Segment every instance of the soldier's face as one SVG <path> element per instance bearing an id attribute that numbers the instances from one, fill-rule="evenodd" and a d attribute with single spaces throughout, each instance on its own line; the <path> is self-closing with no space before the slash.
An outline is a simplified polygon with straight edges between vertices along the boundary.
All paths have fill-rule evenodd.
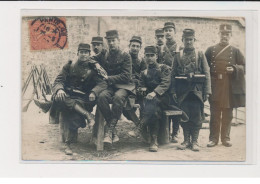
<path id="1" fill-rule="evenodd" d="M 92 43 L 92 50 L 93 50 L 95 54 L 97 54 L 101 52 L 103 48 L 103 44 L 101 43 Z"/>
<path id="2" fill-rule="evenodd" d="M 130 46 L 130 53 L 138 55 L 136 54 L 139 54 L 139 52 L 141 48 L 141 44 L 138 42 L 131 42 L 129 48 Z"/>
<path id="3" fill-rule="evenodd" d="M 219 33 L 220 35 L 220 43 L 224 43 L 228 44 L 230 40 L 231 36 L 231 33 L 227 32 L 221 32 Z"/>
<path id="4" fill-rule="evenodd" d="M 90 57 L 90 51 L 86 50 L 79 50 L 78 53 L 78 57 L 80 61 L 87 61 Z"/>
<path id="5" fill-rule="evenodd" d="M 164 30 L 164 34 L 166 39 L 170 39 L 174 38 L 175 32 L 174 28 L 165 28 Z"/>
<path id="6" fill-rule="evenodd" d="M 186 37 L 184 38 L 183 39 L 184 47 L 187 48 L 193 48 L 194 46 L 194 41 L 195 41 L 194 37 Z"/>
<path id="7" fill-rule="evenodd" d="M 156 41 L 157 45 L 161 46 L 162 45 L 164 44 L 164 35 L 156 35 L 155 39 L 156 37 Z"/>
<path id="8" fill-rule="evenodd" d="M 157 55 L 155 54 L 148 53 L 144 55 L 146 56 L 144 57 L 147 64 L 150 65 L 156 63 L 157 57 Z"/>
<path id="9" fill-rule="evenodd" d="M 117 38 L 111 38 L 107 40 L 109 48 L 109 50 L 114 51 L 119 49 L 119 39 Z"/>

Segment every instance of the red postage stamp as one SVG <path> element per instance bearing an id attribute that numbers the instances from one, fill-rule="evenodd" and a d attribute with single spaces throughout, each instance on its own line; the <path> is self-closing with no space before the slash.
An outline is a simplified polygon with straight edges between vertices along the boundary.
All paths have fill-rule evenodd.
<path id="1" fill-rule="evenodd" d="M 40 17 L 30 21 L 29 22 L 30 38 L 30 42 L 31 50 L 36 50 L 55 49 L 63 49 L 68 47 L 67 35 L 66 20 L 64 17 L 59 18 L 57 17 Z"/>

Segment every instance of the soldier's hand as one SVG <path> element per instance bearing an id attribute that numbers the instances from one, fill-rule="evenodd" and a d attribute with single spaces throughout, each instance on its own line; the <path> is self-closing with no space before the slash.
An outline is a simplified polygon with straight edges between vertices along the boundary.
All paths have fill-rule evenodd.
<path id="1" fill-rule="evenodd" d="M 178 103 L 177 95 L 175 94 L 176 93 L 172 94 L 173 99 L 175 103 Z"/>
<path id="2" fill-rule="evenodd" d="M 67 95 L 64 90 L 60 89 L 60 91 L 59 89 L 56 95 L 55 98 L 56 101 L 64 101 Z"/>
<path id="3" fill-rule="evenodd" d="M 156 93 L 154 92 L 152 92 L 150 93 L 145 97 L 149 100 L 152 100 L 156 95 Z"/>
<path id="4" fill-rule="evenodd" d="M 226 66 L 226 71 L 229 73 L 233 73 L 234 69 L 232 66 L 228 66 L 227 68 Z"/>
<path id="5" fill-rule="evenodd" d="M 89 101 L 95 101 L 96 97 L 95 93 L 91 92 L 89 96 Z"/>
<path id="6" fill-rule="evenodd" d="M 208 100 L 209 96 L 209 94 L 204 94 L 203 97 L 203 102 L 206 102 Z"/>

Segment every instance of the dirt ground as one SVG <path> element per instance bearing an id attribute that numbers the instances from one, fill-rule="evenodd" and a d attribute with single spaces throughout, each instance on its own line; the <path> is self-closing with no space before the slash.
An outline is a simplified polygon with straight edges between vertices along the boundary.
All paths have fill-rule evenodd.
<path id="1" fill-rule="evenodd" d="M 232 126 L 231 133 L 232 147 L 224 147 L 221 143 L 213 148 L 207 148 L 208 137 L 209 135 L 208 123 L 203 123 L 203 127 L 200 132 L 199 140 L 200 150 L 199 152 L 194 152 L 190 150 L 177 150 L 177 144 L 172 143 L 160 146 L 158 152 L 149 152 L 147 144 L 143 142 L 141 138 L 134 138 L 128 136 L 127 132 L 131 130 L 134 126 L 133 122 L 127 120 L 123 117 L 119 122 L 117 128 L 120 140 L 119 142 L 115 144 L 115 150 L 105 150 L 102 152 L 97 152 L 95 145 L 90 143 L 91 134 L 91 130 L 87 128 L 79 129 L 78 143 L 72 144 L 73 155 L 69 156 L 64 154 L 64 145 L 60 142 L 59 129 L 59 124 L 49 124 L 48 115 L 44 113 L 32 102 L 27 112 L 22 113 L 22 134 L 22 139 L 21 143 L 22 147 L 22 160 L 37 161 L 106 161 L 110 160 L 117 161 L 139 160 L 144 161 L 158 160 L 165 161 L 245 161 L 246 155 L 246 129 L 244 109 L 238 112 L 239 122 L 238 120 L 236 126 Z M 183 140 L 182 129 L 180 127 L 179 140 L 180 144 Z"/>

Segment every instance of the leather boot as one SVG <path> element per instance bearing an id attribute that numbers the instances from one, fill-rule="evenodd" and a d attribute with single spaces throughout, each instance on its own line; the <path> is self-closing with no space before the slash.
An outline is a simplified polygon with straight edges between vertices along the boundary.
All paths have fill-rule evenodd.
<path id="1" fill-rule="evenodd" d="M 184 140 L 184 142 L 180 143 L 182 144 L 177 147 L 178 149 L 185 150 L 187 148 L 189 148 L 191 143 L 190 142 L 190 130 L 187 128 L 183 128 Z"/>
<path id="2" fill-rule="evenodd" d="M 192 142 L 191 150 L 194 151 L 199 151 L 199 148 L 197 140 L 198 140 L 199 134 L 200 129 L 196 128 L 197 129 L 193 129 L 191 130 Z"/>
<path id="3" fill-rule="evenodd" d="M 119 138 L 117 134 L 116 128 L 117 122 L 119 120 L 113 119 L 112 120 L 110 124 L 112 131 L 112 142 L 114 143 L 119 141 Z"/>
<path id="4" fill-rule="evenodd" d="M 158 146 L 157 135 L 152 135 L 151 137 L 151 141 L 149 149 L 150 152 L 157 152 L 158 150 Z"/>
<path id="5" fill-rule="evenodd" d="M 65 144 L 65 150 L 64 151 L 66 155 L 72 155 L 73 153 L 70 147 L 70 144 L 66 143 Z"/>
<path id="6" fill-rule="evenodd" d="M 105 133 L 103 142 L 106 143 L 112 144 L 112 128 L 109 126 L 108 125 L 105 129 Z"/>
<path id="7" fill-rule="evenodd" d="M 76 103 L 74 106 L 74 110 L 80 114 L 86 119 L 87 119 L 88 123 L 90 127 L 94 127 L 93 126 L 95 123 L 95 121 L 92 117 L 89 112 L 84 109 L 81 105 Z"/>

